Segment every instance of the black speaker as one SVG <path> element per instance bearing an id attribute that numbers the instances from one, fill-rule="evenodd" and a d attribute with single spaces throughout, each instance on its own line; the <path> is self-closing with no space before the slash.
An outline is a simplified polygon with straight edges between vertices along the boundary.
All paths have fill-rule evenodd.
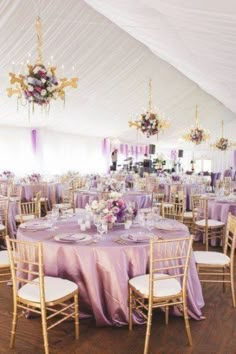
<path id="1" fill-rule="evenodd" d="M 183 150 L 178 150 L 178 158 L 183 158 Z"/>
<path id="2" fill-rule="evenodd" d="M 149 154 L 152 154 L 150 155 L 155 154 L 155 145 L 154 144 L 150 144 L 149 147 Z"/>

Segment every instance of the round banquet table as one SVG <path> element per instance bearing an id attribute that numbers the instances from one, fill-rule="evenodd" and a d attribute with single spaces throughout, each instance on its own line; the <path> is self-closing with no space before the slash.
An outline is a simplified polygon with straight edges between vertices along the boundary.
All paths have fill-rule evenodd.
<path id="1" fill-rule="evenodd" d="M 81 317 L 85 317 L 94 316 L 97 326 L 118 326 L 127 325 L 128 321 L 128 279 L 148 272 L 149 258 L 149 246 L 148 242 L 137 243 L 133 242 L 128 242 L 124 245 L 113 241 L 126 232 L 123 226 L 116 227 L 106 235 L 104 240 L 88 245 L 88 242 L 64 243 L 54 240 L 54 235 L 66 232 L 73 233 L 79 232 L 79 227 L 77 222 L 78 216 L 74 216 L 66 220 L 59 220 L 56 225 L 58 229 L 53 231 L 52 229 L 36 231 L 29 230 L 22 227 L 18 227 L 17 238 L 20 240 L 35 242 L 42 241 L 43 245 L 43 252 L 45 268 L 45 274 L 49 276 L 60 277 L 74 281 L 78 284 L 80 293 L 79 297 L 80 311 Z M 188 293 L 188 302 L 189 316 L 195 319 L 202 319 L 201 309 L 204 305 L 201 285 L 198 276 L 193 256 L 192 255 L 190 262 L 189 274 L 187 287 Z M 186 226 L 175 221 L 172 221 L 172 231 L 154 229 L 153 232 L 159 235 L 163 238 L 168 237 L 176 238 L 190 235 Z M 139 225 L 135 225 L 127 232 L 136 232 L 142 230 Z M 143 323 L 143 319 L 135 315 L 134 323 Z M 93 235 L 97 232 L 92 228 L 84 233 Z M 176 315 L 181 315 L 177 311 Z"/>
<path id="2" fill-rule="evenodd" d="M 150 208 L 151 206 L 151 194 L 146 192 L 142 192 L 130 191 L 123 194 L 122 193 L 122 198 L 126 203 L 131 202 L 135 203 L 135 207 L 138 209 L 145 208 Z M 78 208 L 85 208 L 86 204 L 90 204 L 93 200 L 99 200 L 101 197 L 102 193 L 98 191 L 94 190 L 88 191 L 90 190 L 83 191 L 81 190 L 76 193 L 75 198 L 75 206 Z"/>

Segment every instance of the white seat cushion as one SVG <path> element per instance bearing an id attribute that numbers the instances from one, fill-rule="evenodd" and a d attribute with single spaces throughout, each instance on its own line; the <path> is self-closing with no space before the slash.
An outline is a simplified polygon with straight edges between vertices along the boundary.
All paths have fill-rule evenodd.
<path id="1" fill-rule="evenodd" d="M 179 294 L 181 291 L 181 286 L 179 282 L 174 278 L 167 278 L 169 279 L 164 279 L 155 281 L 154 284 L 154 296 L 159 298 L 162 297 L 173 296 Z M 141 293 L 146 296 L 150 295 L 149 294 L 149 274 L 145 275 L 138 276 L 129 280 L 129 283 Z M 163 274 L 156 274 L 155 277 L 159 279 L 164 278 L 165 278 L 169 275 Z"/>
<path id="2" fill-rule="evenodd" d="M 25 222 L 33 219 L 36 217 L 32 214 L 28 214 L 30 215 L 22 215 L 22 220 Z M 15 217 L 15 221 L 19 222 L 21 221 L 21 217 L 18 213 Z"/>
<path id="3" fill-rule="evenodd" d="M 184 214 L 184 218 L 193 218 L 193 215 L 191 211 L 185 211 Z"/>
<path id="4" fill-rule="evenodd" d="M 62 208 L 69 208 L 67 209 L 71 208 L 71 204 L 69 203 L 62 203 L 58 204 L 55 204 L 54 206 L 61 209 Z"/>
<path id="5" fill-rule="evenodd" d="M 9 258 L 8 255 L 8 251 L 4 250 L 5 251 L 0 251 L 0 269 L 1 267 L 10 266 Z"/>
<path id="6" fill-rule="evenodd" d="M 203 251 L 195 251 L 194 254 L 195 262 L 198 264 L 220 265 L 226 265 L 230 263 L 230 258 L 226 255 L 222 253 L 217 252 Z"/>
<path id="7" fill-rule="evenodd" d="M 224 223 L 223 222 L 211 219 L 208 219 L 208 226 L 211 227 L 223 227 L 224 225 Z M 196 225 L 203 227 L 207 226 L 206 225 L 206 221 L 205 219 L 201 219 L 203 220 L 196 221 Z"/>
<path id="8" fill-rule="evenodd" d="M 6 229 L 6 227 L 2 224 L 0 224 L 0 231 L 2 231 Z"/>
<path id="9" fill-rule="evenodd" d="M 45 289 L 45 301 L 48 302 L 57 300 L 68 295 L 78 289 L 78 285 L 73 282 L 68 280 L 55 277 L 46 276 L 44 277 Z M 19 289 L 18 294 L 18 296 L 22 298 L 23 299 L 35 302 L 40 302 L 40 296 L 39 283 L 38 285 L 30 284 L 28 283 Z M 36 278 L 33 282 L 38 283 L 39 282 L 39 278 Z"/>
<path id="10" fill-rule="evenodd" d="M 40 197 L 39 200 L 43 202 L 46 201 L 48 201 L 48 198 L 46 197 Z M 37 199 L 36 197 L 31 200 L 35 201 L 37 200 Z"/>

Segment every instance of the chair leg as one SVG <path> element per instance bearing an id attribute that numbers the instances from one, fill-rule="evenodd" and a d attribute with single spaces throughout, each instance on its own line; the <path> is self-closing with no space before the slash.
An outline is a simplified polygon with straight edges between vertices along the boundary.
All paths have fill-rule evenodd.
<path id="1" fill-rule="evenodd" d="M 222 269 L 223 275 L 222 273 L 222 278 L 223 282 L 222 283 L 223 292 L 224 294 L 226 289 L 225 278 L 225 274 L 224 274 L 226 269 L 223 267 Z"/>
<path id="2" fill-rule="evenodd" d="M 17 312 L 17 305 L 16 301 L 14 301 L 13 306 L 13 313 L 12 324 L 11 333 L 10 344 L 10 348 L 14 348 L 16 332 L 17 321 L 18 317 Z"/>
<path id="3" fill-rule="evenodd" d="M 235 309 L 236 305 L 235 296 L 234 279 L 234 275 L 233 270 L 231 267 L 230 274 L 231 289 L 232 299 L 233 306 Z"/>
<path id="4" fill-rule="evenodd" d="M 185 326 L 188 339 L 190 347 L 191 345 L 192 347 L 192 338 L 190 328 L 189 319 L 187 311 L 188 311 L 186 304 L 186 300 L 184 300 L 183 303 L 183 310 L 184 314 Z"/>
<path id="5" fill-rule="evenodd" d="M 49 348 L 48 339 L 47 326 L 46 309 L 45 307 L 42 307 L 41 312 L 42 328 L 43 333 L 44 347 L 45 354 L 49 354 Z"/>
<path id="6" fill-rule="evenodd" d="M 78 295 L 77 293 L 74 297 L 75 311 L 75 338 L 78 339 L 79 337 L 79 310 L 78 299 Z"/>
<path id="7" fill-rule="evenodd" d="M 149 299 L 148 313 L 147 324 L 145 340 L 144 353 L 145 354 L 149 353 L 148 352 L 149 344 L 150 335 L 151 331 L 152 319 L 152 304 L 150 300 Z"/>
<path id="8" fill-rule="evenodd" d="M 206 250 L 207 252 L 209 248 L 209 242 L 208 235 L 209 237 L 208 232 L 208 230 L 206 230 L 205 235 Z"/>
<path id="9" fill-rule="evenodd" d="M 133 292 L 131 287 L 129 285 L 129 330 L 132 331 L 133 327 Z"/>
<path id="10" fill-rule="evenodd" d="M 168 325 L 169 319 L 169 306 L 165 306 L 165 324 Z"/>

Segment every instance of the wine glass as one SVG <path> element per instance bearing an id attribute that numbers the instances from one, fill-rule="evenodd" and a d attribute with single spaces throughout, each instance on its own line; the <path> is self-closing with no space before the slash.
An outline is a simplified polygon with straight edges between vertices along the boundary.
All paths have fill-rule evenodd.
<path id="1" fill-rule="evenodd" d="M 57 207 L 53 207 L 50 215 L 51 219 L 52 225 L 53 230 L 55 230 L 58 228 L 55 225 L 57 220 L 59 216 L 59 209 Z"/>

